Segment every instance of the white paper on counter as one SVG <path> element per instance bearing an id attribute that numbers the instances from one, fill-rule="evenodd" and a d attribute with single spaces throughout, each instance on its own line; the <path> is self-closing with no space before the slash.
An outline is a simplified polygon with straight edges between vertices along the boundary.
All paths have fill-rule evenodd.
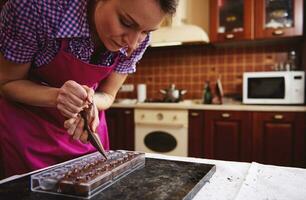
<path id="1" fill-rule="evenodd" d="M 245 181 L 242 185 L 238 194 L 235 200 L 293 200 L 306 200 L 306 169 L 297 168 L 283 167 L 268 165 L 264 165 L 257 163 L 253 162 L 250 167 Z"/>

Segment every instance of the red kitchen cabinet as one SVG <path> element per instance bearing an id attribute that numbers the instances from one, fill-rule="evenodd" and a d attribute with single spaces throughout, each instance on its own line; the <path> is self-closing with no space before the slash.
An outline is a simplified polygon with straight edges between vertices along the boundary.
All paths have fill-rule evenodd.
<path id="1" fill-rule="evenodd" d="M 255 9 L 255 38 L 271 38 L 293 36 L 299 36 L 303 35 L 303 0 L 280 0 L 276 1 L 268 0 L 270 1 L 264 0 L 256 0 Z"/>
<path id="2" fill-rule="evenodd" d="M 210 38 L 212 42 L 220 42 L 238 40 L 248 40 L 253 39 L 253 22 L 254 4 L 253 0 L 210 0 Z"/>
<path id="3" fill-rule="evenodd" d="M 252 161 L 252 143 L 251 114 L 250 112 L 230 111 L 205 111 L 205 119 L 204 148 L 204 154 L 206 158 L 225 160 L 238 161 Z"/>
<path id="4" fill-rule="evenodd" d="M 253 156 L 254 160 L 262 163 L 269 164 L 289 166 L 305 167 L 305 133 L 306 135 L 305 126 L 305 113 L 299 113 L 263 112 L 255 112 L 253 115 Z"/>
<path id="5" fill-rule="evenodd" d="M 114 150 L 122 149 L 127 150 L 133 150 L 135 149 L 134 140 L 135 135 L 134 114 L 134 109 L 130 108 L 111 108 L 106 111 L 106 119 L 108 127 L 109 136 L 110 142 L 110 148 Z"/>
<path id="6" fill-rule="evenodd" d="M 250 112 L 228 111 L 219 111 L 189 110 L 189 156 L 196 157 L 200 157 L 214 159 L 238 161 L 252 161 L 252 134 L 251 129 L 252 121 Z"/>
<path id="7" fill-rule="evenodd" d="M 217 0 L 210 0 L 210 38 L 212 42 L 218 42 L 242 40 L 265 39 L 297 36 L 303 36 L 303 0 Z"/>
<path id="8" fill-rule="evenodd" d="M 188 125 L 188 156 L 193 157 L 204 157 L 203 147 L 204 135 L 204 111 L 200 110 L 189 110 Z"/>

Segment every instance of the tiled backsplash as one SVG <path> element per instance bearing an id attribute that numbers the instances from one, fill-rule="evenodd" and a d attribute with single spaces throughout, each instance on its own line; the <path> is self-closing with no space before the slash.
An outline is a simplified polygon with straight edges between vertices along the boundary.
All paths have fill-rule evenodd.
<path id="1" fill-rule="evenodd" d="M 273 70 L 277 63 L 284 62 L 287 58 L 287 52 L 294 50 L 299 54 L 302 48 L 300 45 L 294 44 L 295 45 L 242 47 L 223 47 L 201 46 L 186 46 L 159 48 L 154 48 L 148 49 L 143 58 L 138 64 L 136 73 L 129 76 L 125 83 L 134 84 L 135 88 L 134 92 L 118 92 L 118 98 L 137 98 L 136 89 L 137 84 L 142 83 L 147 84 L 147 98 L 163 98 L 159 91 L 161 89 L 168 88 L 171 83 L 176 84 L 177 88 L 189 91 L 185 95 L 184 99 L 197 99 L 202 98 L 204 83 L 209 80 L 213 88 L 219 75 L 220 76 L 225 94 L 241 94 L 242 86 L 242 73 L 248 71 L 269 71 Z"/>

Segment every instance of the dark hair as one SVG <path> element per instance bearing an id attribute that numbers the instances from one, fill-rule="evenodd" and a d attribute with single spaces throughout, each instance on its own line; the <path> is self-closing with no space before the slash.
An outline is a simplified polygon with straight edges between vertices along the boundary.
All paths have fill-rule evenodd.
<path id="1" fill-rule="evenodd" d="M 175 14 L 178 3 L 179 0 L 157 0 L 159 3 L 162 10 L 167 14 L 171 15 Z"/>

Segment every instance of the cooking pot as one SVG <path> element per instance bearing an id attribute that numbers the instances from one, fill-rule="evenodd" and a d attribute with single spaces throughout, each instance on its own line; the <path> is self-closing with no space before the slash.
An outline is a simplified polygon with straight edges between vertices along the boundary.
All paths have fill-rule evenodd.
<path id="1" fill-rule="evenodd" d="M 163 95 L 164 93 L 164 97 L 163 101 L 166 102 L 178 102 L 182 100 L 182 96 L 187 93 L 187 90 L 176 89 L 175 84 L 171 84 L 169 88 L 165 89 L 161 89 L 160 91 Z"/>

